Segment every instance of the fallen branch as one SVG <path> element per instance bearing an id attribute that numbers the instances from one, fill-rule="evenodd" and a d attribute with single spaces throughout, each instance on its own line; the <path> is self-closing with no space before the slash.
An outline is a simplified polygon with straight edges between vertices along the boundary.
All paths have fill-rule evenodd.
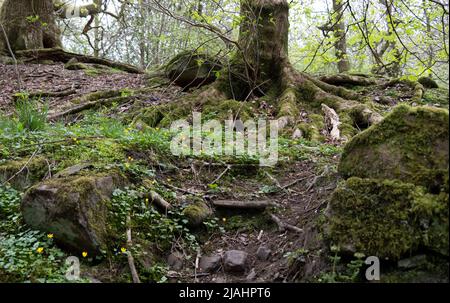
<path id="1" fill-rule="evenodd" d="M 127 237 L 127 251 L 126 251 L 128 262 L 132 277 L 133 283 L 141 283 L 135 265 L 133 256 L 130 250 L 132 245 L 131 230 L 131 226 L 130 228 L 131 223 L 131 219 L 129 215 L 127 217 L 127 229 L 126 233 Z"/>
<path id="2" fill-rule="evenodd" d="M 98 58 L 91 56 L 67 52 L 60 48 L 47 48 L 43 49 L 22 50 L 16 52 L 17 57 L 22 59 L 22 61 L 27 62 L 41 60 L 49 60 L 63 62 L 65 63 L 74 58 L 79 62 L 83 63 L 87 63 L 98 64 L 121 70 L 130 73 L 144 73 L 144 71 L 134 66 L 109 60 L 108 59 Z"/>
<path id="3" fill-rule="evenodd" d="M 171 209 L 172 207 L 172 205 L 163 198 L 156 192 L 152 190 L 147 194 L 144 196 L 150 200 L 150 202 L 154 203 L 159 207 L 165 211 L 167 211 Z"/>
<path id="4" fill-rule="evenodd" d="M 48 121 L 52 121 L 71 115 L 78 113 L 85 110 L 93 108 L 98 106 L 103 105 L 114 103 L 119 103 L 117 104 L 123 103 L 130 100 L 134 96 L 129 96 L 127 97 L 118 97 L 106 99 L 102 99 L 95 101 L 85 103 L 74 107 L 65 111 L 58 113 L 53 114 L 48 116 Z"/>
<path id="5" fill-rule="evenodd" d="M 273 202 L 269 201 L 247 201 L 225 200 L 217 200 L 212 202 L 213 205 L 217 207 L 231 208 L 246 209 L 264 209 L 271 206 L 277 206 L 277 204 Z"/>
<path id="6" fill-rule="evenodd" d="M 76 90 L 74 89 L 68 89 L 66 90 L 65 90 L 57 92 L 50 92 L 42 91 L 32 92 L 27 94 L 28 98 L 37 98 L 56 97 L 63 97 L 71 95 L 76 93 Z M 14 97 L 17 98 L 17 96 Z"/>
<path id="7" fill-rule="evenodd" d="M 274 223 L 276 223 L 278 227 L 280 232 L 285 232 L 283 231 L 289 230 L 298 233 L 302 233 L 303 231 L 303 229 L 297 227 L 286 223 L 282 222 L 280 218 L 279 218 L 273 214 L 270 214 L 270 217 Z"/>

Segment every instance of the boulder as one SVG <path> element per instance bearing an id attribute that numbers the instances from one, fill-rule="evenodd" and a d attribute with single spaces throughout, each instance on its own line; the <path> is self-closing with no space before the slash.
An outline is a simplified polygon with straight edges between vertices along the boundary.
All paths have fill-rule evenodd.
<path id="1" fill-rule="evenodd" d="M 341 182 L 331 197 L 326 213 L 329 221 L 325 229 L 325 233 L 332 243 L 340 248 L 341 252 L 352 255 L 357 252 L 384 258 L 397 260 L 404 255 L 423 247 L 448 256 L 448 194 L 443 192 L 438 195 L 428 193 L 424 187 L 396 180 L 361 179 L 362 178 L 353 177 L 345 181 Z"/>
<path id="2" fill-rule="evenodd" d="M 222 67 L 220 62 L 216 59 L 205 54 L 203 54 L 193 51 L 185 51 L 176 56 L 168 62 L 165 68 L 165 72 L 167 77 L 176 84 L 184 88 L 196 87 L 208 84 L 216 80 L 217 73 Z"/>
<path id="3" fill-rule="evenodd" d="M 257 249 L 257 250 L 256 254 L 258 259 L 264 261 L 268 260 L 272 252 L 269 248 L 263 245 Z"/>
<path id="4" fill-rule="evenodd" d="M 246 252 L 238 250 L 230 250 L 225 252 L 223 259 L 224 267 L 225 271 L 233 273 L 242 273 L 246 271 L 248 266 L 248 255 Z"/>
<path id="5" fill-rule="evenodd" d="M 21 209 L 25 222 L 31 227 L 45 232 L 54 234 L 55 241 L 64 248 L 77 253 L 85 251 L 91 256 L 98 254 L 106 245 L 108 237 L 108 202 L 114 190 L 119 187 L 123 186 L 125 180 L 118 175 L 108 175 L 99 174 L 88 176 L 74 176 L 47 180 L 32 187 L 25 193 L 21 205 Z"/>
<path id="6" fill-rule="evenodd" d="M 169 255 L 167 259 L 167 263 L 172 270 L 176 270 L 177 271 L 182 269 L 184 264 L 184 257 L 182 253 L 178 252 L 174 252 Z"/>
<path id="7" fill-rule="evenodd" d="M 406 182 L 426 187 L 430 192 L 439 193 L 448 183 L 449 147 L 449 115 L 448 110 L 426 107 L 417 107 L 413 108 L 405 105 L 401 105 L 396 108 L 378 124 L 372 126 L 355 137 L 345 146 L 338 170 L 345 179 L 352 177 L 383 179 L 396 179 Z"/>

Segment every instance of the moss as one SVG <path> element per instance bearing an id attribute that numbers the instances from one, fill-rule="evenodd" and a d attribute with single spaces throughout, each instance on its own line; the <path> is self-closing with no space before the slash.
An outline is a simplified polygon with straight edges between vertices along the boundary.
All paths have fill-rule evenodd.
<path id="1" fill-rule="evenodd" d="M 209 100 L 203 105 L 202 113 L 205 117 L 206 114 L 208 118 L 217 119 L 220 121 L 237 118 L 245 122 L 253 117 L 252 108 L 249 102 L 244 102 L 233 100 Z"/>
<path id="2" fill-rule="evenodd" d="M 85 175 L 50 179 L 34 186 L 26 192 L 21 206 L 23 215 L 26 223 L 35 228 L 55 235 L 55 239 L 64 247 L 75 252 L 87 251 L 91 255 L 97 255 L 101 249 L 106 248 L 110 236 L 108 232 L 108 209 L 107 202 L 115 188 L 124 186 L 126 180 L 117 173 L 105 174 Z"/>
<path id="3" fill-rule="evenodd" d="M 48 172 L 48 163 L 44 157 L 39 156 L 29 160 L 28 158 L 14 161 L 9 161 L 0 165 L 0 183 L 5 182 L 14 176 L 14 178 L 9 181 L 12 187 L 18 190 L 23 190 L 29 187 L 35 183 L 43 179 Z"/>
<path id="4" fill-rule="evenodd" d="M 425 107 L 412 108 L 406 105 L 402 105 L 397 107 L 381 122 L 369 128 L 353 138 L 345 147 L 339 166 L 339 172 L 346 178 L 353 176 L 364 178 L 391 179 L 398 179 L 427 187 L 430 192 L 438 193 L 444 185 L 445 179 L 448 174 L 449 136 L 449 116 L 447 110 Z"/>
<path id="5" fill-rule="evenodd" d="M 418 80 L 419 83 L 423 85 L 423 87 L 428 88 L 439 88 L 437 82 L 429 77 L 420 77 Z"/>
<path id="6" fill-rule="evenodd" d="M 196 201 L 183 209 L 182 213 L 188 220 L 190 225 L 193 226 L 198 226 L 200 225 L 212 215 L 212 211 L 207 204 L 202 201 Z"/>
<path id="7" fill-rule="evenodd" d="M 353 252 L 361 252 L 367 255 L 374 255 L 381 258 L 398 259 L 403 255 L 414 251 L 421 246 L 432 248 L 448 245 L 448 218 L 444 217 L 448 210 L 448 200 L 444 201 L 435 195 L 427 194 L 424 188 L 396 180 L 384 180 L 351 178 L 340 184 L 332 196 L 327 213 L 329 220 L 327 237 L 344 251 Z M 433 224 L 439 227 L 439 231 L 446 231 L 446 236 L 433 228 Z M 440 243 L 435 243 L 430 246 L 430 237 Z M 427 222 L 433 222 L 430 226 Z"/>
<path id="8" fill-rule="evenodd" d="M 321 115 L 315 114 L 310 114 L 309 117 L 309 121 L 298 124 L 297 127 L 302 133 L 304 138 L 310 141 L 312 141 L 321 142 L 325 140 L 325 136 L 323 136 L 321 132 L 325 127 L 324 119 Z"/>
<path id="9" fill-rule="evenodd" d="M 299 111 L 297 103 L 297 99 L 298 99 L 296 90 L 292 88 L 289 88 L 284 91 L 279 100 L 279 108 L 278 117 L 291 117 L 295 118 L 299 115 Z"/>

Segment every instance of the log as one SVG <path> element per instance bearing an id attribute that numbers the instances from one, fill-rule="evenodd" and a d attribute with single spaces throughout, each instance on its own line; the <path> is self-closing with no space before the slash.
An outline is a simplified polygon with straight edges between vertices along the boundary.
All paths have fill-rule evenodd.
<path id="1" fill-rule="evenodd" d="M 273 214 L 271 214 L 270 216 L 272 220 L 272 221 L 276 223 L 279 229 L 279 231 L 284 232 L 285 230 L 289 230 L 298 233 L 302 233 L 303 231 L 303 229 L 297 227 L 283 222 L 278 217 Z"/>
<path id="2" fill-rule="evenodd" d="M 217 207 L 231 208 L 246 209 L 264 209 L 271 206 L 277 206 L 277 204 L 273 202 L 269 201 L 247 201 L 225 200 L 217 200 L 212 202 L 213 205 Z"/>
<path id="3" fill-rule="evenodd" d="M 172 205 L 163 198 L 157 193 L 154 191 L 150 191 L 149 193 L 144 196 L 150 200 L 150 202 L 154 203 L 159 207 L 165 211 L 172 209 Z"/>
<path id="4" fill-rule="evenodd" d="M 98 64 L 115 68 L 130 73 L 135 73 L 140 74 L 144 73 L 144 71 L 134 66 L 127 64 L 121 63 L 106 59 L 102 58 L 98 58 L 91 56 L 78 54 L 65 51 L 60 48 L 49 48 L 45 49 L 22 50 L 16 52 L 16 56 L 25 62 L 40 60 L 49 60 L 61 62 L 65 63 L 74 58 L 79 62 L 83 63 L 87 63 Z"/>

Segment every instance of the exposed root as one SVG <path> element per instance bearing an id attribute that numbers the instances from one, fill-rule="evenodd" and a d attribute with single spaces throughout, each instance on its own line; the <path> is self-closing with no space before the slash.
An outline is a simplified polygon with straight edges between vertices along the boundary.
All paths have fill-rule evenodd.
<path id="1" fill-rule="evenodd" d="M 212 204 L 216 207 L 230 208 L 239 209 L 264 209 L 271 206 L 276 206 L 276 204 L 270 201 L 245 201 L 225 200 L 217 200 L 212 202 Z"/>
<path id="2" fill-rule="evenodd" d="M 274 223 L 276 223 L 278 227 L 280 232 L 284 232 L 285 230 L 289 230 L 298 233 L 302 233 L 303 231 L 303 229 L 297 227 L 286 223 L 282 222 L 280 218 L 279 218 L 273 214 L 270 214 L 270 217 Z"/>
<path id="3" fill-rule="evenodd" d="M 117 62 L 101 58 L 96 58 L 96 57 L 67 52 L 60 48 L 50 48 L 46 49 L 24 50 L 16 51 L 16 55 L 22 62 L 31 62 L 36 61 L 49 60 L 61 62 L 65 63 L 72 59 L 75 59 L 79 62 L 83 63 L 87 63 L 98 64 L 121 70 L 130 73 L 142 73 L 144 72 L 140 69 L 131 65 Z"/>
<path id="4" fill-rule="evenodd" d="M 319 80 L 328 84 L 336 86 L 370 86 L 380 84 L 378 83 L 380 82 L 373 78 L 366 76 L 357 75 L 337 74 L 338 75 L 324 76 L 320 77 Z"/>
<path id="5" fill-rule="evenodd" d="M 415 81 L 404 80 L 400 79 L 396 79 L 389 81 L 379 86 L 380 89 L 386 89 L 386 88 L 394 86 L 398 84 L 403 84 L 411 88 L 412 92 L 413 91 L 411 99 L 411 102 L 420 102 L 422 99 L 425 90 L 424 86 L 420 83 Z"/>

